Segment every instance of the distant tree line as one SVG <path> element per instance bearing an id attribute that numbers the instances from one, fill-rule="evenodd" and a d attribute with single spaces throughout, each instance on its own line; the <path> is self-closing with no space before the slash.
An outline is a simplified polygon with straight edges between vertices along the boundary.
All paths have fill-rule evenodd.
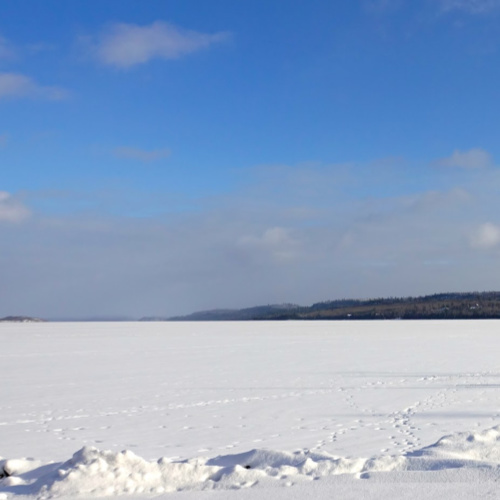
<path id="1" fill-rule="evenodd" d="M 391 298 L 383 298 L 364 300 L 341 300 L 318 303 L 308 307 L 300 308 L 292 314 L 292 310 L 282 314 L 269 315 L 267 319 L 291 319 L 292 315 L 296 319 L 356 319 L 360 320 L 395 319 L 491 319 L 500 318 L 500 292 L 474 292 L 472 293 L 455 293 L 437 294 L 419 297 Z"/>
<path id="2" fill-rule="evenodd" d="M 167 318 L 176 321 L 227 321 L 250 320 L 368 320 L 393 319 L 495 319 L 500 318 L 500 292 L 471 292 L 467 293 L 445 293 L 416 297 L 401 297 L 379 298 L 365 300 L 349 299 L 334 300 L 316 303 L 310 306 L 299 306 L 291 304 L 261 306 L 236 310 L 215 310 L 199 312 L 186 316 Z M 143 320 L 158 320 L 163 318 L 144 318 Z"/>

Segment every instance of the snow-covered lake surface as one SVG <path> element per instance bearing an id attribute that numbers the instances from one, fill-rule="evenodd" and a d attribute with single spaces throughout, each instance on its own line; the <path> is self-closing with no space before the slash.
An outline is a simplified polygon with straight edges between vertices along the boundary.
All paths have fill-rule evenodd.
<path id="1" fill-rule="evenodd" d="M 500 370 L 500 321 L 380 322 L 115 323 L 0 324 L 0 469 L 6 476 L 0 480 L 0 499 L 66 497 L 77 495 L 88 497 L 126 494 L 141 498 L 162 496 L 170 499 L 346 498 L 500 498 L 500 426 Z"/>

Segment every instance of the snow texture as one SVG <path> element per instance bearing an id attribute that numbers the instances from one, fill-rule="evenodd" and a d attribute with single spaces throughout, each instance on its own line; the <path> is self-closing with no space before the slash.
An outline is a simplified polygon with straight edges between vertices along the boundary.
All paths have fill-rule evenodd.
<path id="1" fill-rule="evenodd" d="M 182 498 L 330 498 L 333 490 L 341 498 L 500 498 L 500 428 L 499 397 L 496 322 L 286 323 L 247 324 L 38 324 L 1 326 L 3 380 L 0 396 L 0 486 L 0 499 L 130 496 L 137 498 L 159 497 Z M 60 455 L 72 447 L 75 451 L 69 461 Z M 150 459 L 158 449 L 164 451 L 159 459 Z M 25 450 L 37 458 L 19 458 Z"/>
<path id="2" fill-rule="evenodd" d="M 99 497 L 142 493 L 155 494 L 186 490 L 221 489 L 239 489 L 254 486 L 260 481 L 269 479 L 281 482 L 283 486 L 290 486 L 290 480 L 297 481 L 317 480 L 326 476 L 349 475 L 368 480 L 371 474 L 410 471 L 443 471 L 461 468 L 490 473 L 484 476 L 496 481 L 500 479 L 500 454 L 499 450 L 500 426 L 476 433 L 460 433 L 444 437 L 431 446 L 401 456 L 381 456 L 368 459 L 335 457 L 329 454 L 304 451 L 290 453 L 261 449 L 255 449 L 244 453 L 219 456 L 208 460 L 199 458 L 183 461 L 172 461 L 162 458 L 154 462 L 147 461 L 128 450 L 120 452 L 102 451 L 94 447 L 85 447 L 75 453 L 71 459 L 63 463 L 43 466 L 31 460 L 5 460 L 0 463 L 6 476 L 2 482 L 2 492 L 47 498 L 72 496 Z"/>

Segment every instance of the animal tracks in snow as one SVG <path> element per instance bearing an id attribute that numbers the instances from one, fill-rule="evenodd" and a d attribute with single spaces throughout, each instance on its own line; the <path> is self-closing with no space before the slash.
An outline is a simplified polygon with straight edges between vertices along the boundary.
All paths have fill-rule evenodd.
<path id="1" fill-rule="evenodd" d="M 302 446 L 317 451 L 352 453 L 356 443 L 362 441 L 373 452 L 389 454 L 410 452 L 429 440 L 422 435 L 440 435 L 448 430 L 445 424 L 447 417 L 456 412 L 467 420 L 477 420 L 475 411 L 468 415 L 471 409 L 490 400 L 492 393 L 497 392 L 498 376 L 483 372 L 419 376 L 408 373 L 403 377 L 398 374 L 382 373 L 379 380 L 373 378 L 376 374 L 350 372 L 332 375 L 328 380 L 330 386 L 314 388 L 309 384 L 299 387 L 300 379 L 294 391 L 269 387 L 265 389 L 242 387 L 226 390 L 229 397 L 194 399 L 190 390 L 176 391 L 173 402 L 168 392 L 156 393 L 139 405 L 132 405 L 138 399 L 128 398 L 119 404 L 98 408 L 62 408 L 55 410 L 30 411 L 13 419 L 0 422 L 0 428 L 14 428 L 35 434 L 48 435 L 53 439 L 72 443 L 122 447 L 136 446 L 126 439 L 132 426 L 137 426 L 143 435 L 145 426 L 157 429 L 157 433 L 150 432 L 150 446 L 177 457 L 179 448 L 186 448 L 194 450 L 235 449 L 247 448 L 253 445 L 279 447 L 282 442 L 294 442 L 296 447 Z M 480 421 L 494 422 L 498 417 L 498 407 L 493 412 L 485 411 Z M 108 437 L 114 435 L 123 436 L 122 441 Z M 226 443 L 219 444 L 222 435 Z"/>
<path id="2" fill-rule="evenodd" d="M 202 324 L 129 324 L 49 325 L 40 336 L 36 325 L 22 326 L 23 336 L 14 336 L 5 325 L 0 331 L 8 339 L 9 349 L 2 354 L 2 367 L 9 380 L 0 387 L 0 440 L 4 456 L 30 455 L 62 460 L 79 447 L 99 443 L 99 448 L 118 450 L 132 446 L 144 457 L 168 456 L 186 458 L 199 455 L 199 450 L 221 450 L 244 451 L 256 446 L 284 450 L 307 449 L 345 456 L 371 456 L 378 453 L 390 455 L 412 451 L 445 435 L 459 430 L 494 426 L 499 421 L 500 375 L 495 345 L 497 332 L 485 323 L 445 323 L 405 322 L 355 323 L 333 322 Z"/>

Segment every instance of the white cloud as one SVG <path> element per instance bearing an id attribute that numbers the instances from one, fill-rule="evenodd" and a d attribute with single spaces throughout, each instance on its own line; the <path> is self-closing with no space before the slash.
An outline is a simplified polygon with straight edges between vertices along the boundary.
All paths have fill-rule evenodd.
<path id="1" fill-rule="evenodd" d="M 143 26 L 121 23 L 112 25 L 108 31 L 104 32 L 93 46 L 94 55 L 104 64 L 121 68 L 128 68 L 139 64 L 143 64 L 153 59 L 175 59 L 196 51 L 206 48 L 215 43 L 221 42 L 227 38 L 227 33 L 206 34 L 180 28 L 165 22 L 157 21 L 149 25 Z"/>
<path id="2" fill-rule="evenodd" d="M 495 9 L 500 7 L 500 0 L 441 0 L 441 4 L 442 10 L 446 12 L 451 11 L 457 10 L 466 12 L 474 14 L 480 14 L 489 12 Z"/>
<path id="3" fill-rule="evenodd" d="M 10 193 L 4 191 L 0 191 L 0 222 L 6 222 L 15 223 L 20 222 L 25 219 L 30 215 L 30 211 L 21 203 L 14 199 Z"/>
<path id="4" fill-rule="evenodd" d="M 472 196 L 465 190 L 461 188 L 455 188 L 449 191 L 427 191 L 412 195 L 404 196 L 391 200 L 400 204 L 398 211 L 405 209 L 409 211 L 431 212 L 436 211 L 441 211 L 449 209 L 454 210 L 472 201 Z"/>
<path id="5" fill-rule="evenodd" d="M 61 100 L 68 97 L 68 92 L 62 88 L 54 86 L 42 86 L 29 77 L 18 73 L 0 73 L 0 98 L 7 98 L 30 97 L 41 98 L 51 100 Z"/>
<path id="6" fill-rule="evenodd" d="M 493 160 L 490 154 L 486 151 L 480 148 L 476 148 L 466 151 L 455 150 L 451 156 L 438 161 L 438 165 L 448 167 L 455 167 L 467 169 L 476 169 L 487 168 L 493 165 Z"/>
<path id="7" fill-rule="evenodd" d="M 479 227 L 474 233 L 471 238 L 471 246 L 476 247 L 474 248 L 489 249 L 498 246 L 500 243 L 500 226 L 488 222 L 479 226 Z"/>
<path id="8" fill-rule="evenodd" d="M 136 160 L 144 162 L 149 162 L 169 157 L 172 152 L 168 149 L 146 150 L 137 148 L 129 147 L 118 147 L 113 150 L 114 156 L 118 158 Z"/>
<path id="9" fill-rule="evenodd" d="M 258 254 L 270 255 L 276 261 L 289 261 L 295 257 L 298 243 L 290 234 L 290 231 L 282 227 L 272 227 L 267 229 L 260 236 L 243 236 L 238 239 L 237 246 L 242 249 L 250 256 L 254 257 L 256 252 Z"/>

